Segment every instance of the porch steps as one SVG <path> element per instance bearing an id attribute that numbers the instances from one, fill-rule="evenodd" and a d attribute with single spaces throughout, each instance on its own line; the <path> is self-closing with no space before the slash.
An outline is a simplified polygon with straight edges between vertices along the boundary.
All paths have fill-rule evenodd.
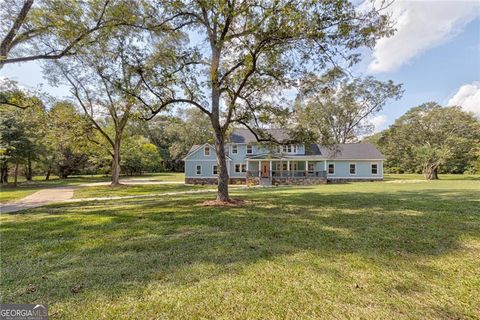
<path id="1" fill-rule="evenodd" d="M 260 186 L 272 186 L 272 181 L 271 177 L 261 177 L 259 183 Z"/>

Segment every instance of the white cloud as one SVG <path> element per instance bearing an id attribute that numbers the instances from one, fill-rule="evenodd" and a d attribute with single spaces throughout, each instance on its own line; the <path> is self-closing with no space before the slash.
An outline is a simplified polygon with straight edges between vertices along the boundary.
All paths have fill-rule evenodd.
<path id="1" fill-rule="evenodd" d="M 384 115 L 377 115 L 370 119 L 370 123 L 374 126 L 374 132 L 379 132 L 386 128 L 387 121 L 387 117 Z"/>
<path id="2" fill-rule="evenodd" d="M 397 0 L 387 9 L 396 23 L 395 27 L 397 30 L 393 37 L 380 39 L 375 46 L 373 54 L 373 60 L 368 67 L 370 72 L 381 72 L 394 71 L 418 55 L 426 51 L 447 41 L 457 34 L 462 31 L 463 27 L 476 17 L 480 16 L 480 1 L 413 1 Z"/>
<path id="3" fill-rule="evenodd" d="M 480 119 L 480 81 L 475 81 L 475 82 L 461 86 L 455 95 L 448 101 L 448 105 L 452 106 L 457 105 L 462 107 L 466 111 L 473 112 Z"/>

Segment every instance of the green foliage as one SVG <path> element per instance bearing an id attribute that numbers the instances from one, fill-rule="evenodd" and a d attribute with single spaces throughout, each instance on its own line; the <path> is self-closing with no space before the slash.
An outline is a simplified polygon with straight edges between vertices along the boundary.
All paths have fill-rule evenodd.
<path id="1" fill-rule="evenodd" d="M 158 150 L 157 147 L 144 137 L 140 136 L 130 136 L 124 140 L 123 149 L 122 147 L 121 165 L 126 174 L 131 175 L 138 175 L 144 172 L 153 172 L 160 171 L 162 167 L 161 163 L 162 159 Z"/>
<path id="2" fill-rule="evenodd" d="M 337 69 L 332 69 L 321 77 L 311 76 L 305 78 L 302 86 L 302 90 L 296 101 L 295 108 L 297 126 L 315 134 L 317 141 L 325 145 L 357 141 L 358 137 L 371 132 L 374 128 L 369 121 L 372 116 L 381 111 L 389 100 L 400 98 L 403 92 L 401 85 L 397 85 L 390 81 L 384 82 L 376 80 L 371 76 L 364 78 L 350 78 L 344 73 Z"/>
<path id="3" fill-rule="evenodd" d="M 387 172 L 392 168 L 397 168 L 402 172 L 423 172 L 427 178 L 435 178 L 438 172 L 463 173 L 479 159 L 480 137 L 480 122 L 471 114 L 463 111 L 458 107 L 443 107 L 435 103 L 427 103 L 410 110 L 396 121 L 392 126 L 375 137 L 372 141 L 377 144 L 380 149 L 387 158 L 386 164 Z"/>

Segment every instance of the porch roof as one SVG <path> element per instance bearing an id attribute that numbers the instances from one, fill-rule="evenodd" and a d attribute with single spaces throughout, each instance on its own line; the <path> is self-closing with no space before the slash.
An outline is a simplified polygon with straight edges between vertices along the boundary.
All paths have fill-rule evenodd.
<path id="1" fill-rule="evenodd" d="M 327 160 L 323 157 L 318 155 L 285 155 L 265 154 L 261 154 L 259 155 L 251 156 L 246 158 L 246 161 L 271 160 L 290 161 L 320 161 Z"/>

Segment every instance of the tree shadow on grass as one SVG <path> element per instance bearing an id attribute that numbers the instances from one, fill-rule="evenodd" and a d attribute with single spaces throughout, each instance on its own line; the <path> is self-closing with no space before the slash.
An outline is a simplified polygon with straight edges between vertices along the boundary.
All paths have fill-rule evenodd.
<path id="1" fill-rule="evenodd" d="M 153 282 L 175 285 L 192 284 L 202 279 L 237 273 L 252 264 L 306 252 L 327 260 L 343 255 L 354 254 L 391 271 L 406 267 L 397 262 L 412 261 L 412 272 L 437 272 L 430 267 L 423 266 L 421 270 L 416 270 L 424 258 L 438 256 L 460 249 L 460 237 L 480 238 L 479 192 L 464 190 L 425 190 L 421 192 L 405 191 L 374 193 L 344 193 L 324 194 L 307 189 L 297 193 L 281 189 L 276 191 L 268 190 L 242 191 L 240 195 L 253 201 L 251 206 L 227 208 L 203 207 L 198 205 L 206 195 L 179 196 L 162 199 L 135 199 L 119 202 L 89 202 L 80 206 L 76 204 L 64 204 L 28 211 L 30 219 L 2 222 L 2 301 L 30 302 L 45 299 L 54 302 L 73 298 L 70 288 L 81 283 L 85 291 L 114 295 L 133 287 L 142 288 Z M 325 265 L 317 270 L 340 277 L 342 271 Z M 26 295 L 24 288 L 33 283 L 38 289 L 34 292 Z"/>

